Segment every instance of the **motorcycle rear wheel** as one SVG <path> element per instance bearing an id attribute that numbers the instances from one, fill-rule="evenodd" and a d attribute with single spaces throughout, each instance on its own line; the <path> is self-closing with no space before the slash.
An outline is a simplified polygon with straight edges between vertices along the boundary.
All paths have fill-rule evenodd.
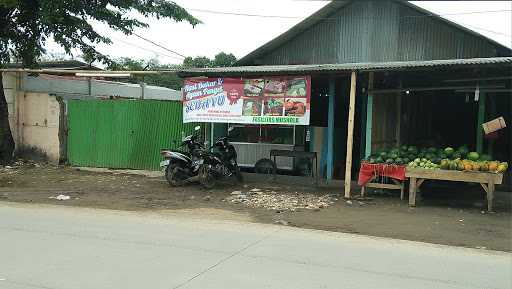
<path id="1" fill-rule="evenodd" d="M 177 164 L 171 164 L 166 168 L 165 173 L 165 177 L 168 182 L 170 186 L 175 187 L 183 185 L 184 178 L 185 180 L 187 176 L 183 176 L 183 172 L 182 174 L 179 169 Z"/>

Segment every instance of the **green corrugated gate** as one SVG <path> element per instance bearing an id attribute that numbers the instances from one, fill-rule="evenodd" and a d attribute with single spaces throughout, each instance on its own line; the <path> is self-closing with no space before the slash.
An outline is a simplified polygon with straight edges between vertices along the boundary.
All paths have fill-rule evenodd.
<path id="1" fill-rule="evenodd" d="M 161 159 L 159 152 L 161 148 L 172 147 L 172 140 L 181 140 L 183 134 L 187 134 L 193 131 L 194 124 L 182 124 L 182 102 L 149 100 L 70 100 L 68 104 L 68 118 L 69 122 L 68 143 L 68 159 L 71 164 L 77 166 L 141 169 L 157 170 Z"/>

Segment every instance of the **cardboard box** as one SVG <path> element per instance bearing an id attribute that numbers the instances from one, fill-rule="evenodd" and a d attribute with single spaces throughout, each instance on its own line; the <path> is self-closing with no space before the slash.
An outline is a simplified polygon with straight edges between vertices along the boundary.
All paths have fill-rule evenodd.
<path id="1" fill-rule="evenodd" d="M 505 119 L 502 117 L 498 117 L 500 118 L 497 118 L 488 122 L 482 124 L 482 126 L 486 135 L 493 132 L 497 131 L 506 127 Z"/>

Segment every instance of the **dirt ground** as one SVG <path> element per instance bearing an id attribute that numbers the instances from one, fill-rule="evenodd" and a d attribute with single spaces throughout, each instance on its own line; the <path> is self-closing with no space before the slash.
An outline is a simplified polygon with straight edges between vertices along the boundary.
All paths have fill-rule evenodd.
<path id="1" fill-rule="evenodd" d="M 347 201 L 341 198 L 342 188 L 318 188 L 299 185 L 294 186 L 260 182 L 248 182 L 242 185 L 223 185 L 213 190 L 205 190 L 196 185 L 174 188 L 170 188 L 164 179 L 118 173 L 96 173 L 65 167 L 25 165 L 18 167 L 0 169 L 0 201 L 40 203 L 123 210 L 184 211 L 202 214 L 205 210 L 223 215 L 246 215 L 250 221 L 279 224 L 307 228 L 377 236 L 493 250 L 512 251 L 512 225 L 510 192 L 497 192 L 495 199 L 495 213 L 487 213 L 483 211 L 485 203 L 482 191 L 478 186 L 443 184 L 434 187 L 424 186 L 422 200 L 416 208 L 409 208 L 406 200 L 401 201 L 396 193 L 374 193 L 368 198 Z M 260 196 L 279 203 L 285 200 L 296 207 L 292 210 L 279 208 L 267 209 L 247 205 L 260 203 L 245 202 L 245 197 L 257 201 Z M 70 200 L 58 200 L 54 198 L 60 194 L 70 196 Z M 313 199 L 319 201 L 313 205 L 300 205 Z"/>

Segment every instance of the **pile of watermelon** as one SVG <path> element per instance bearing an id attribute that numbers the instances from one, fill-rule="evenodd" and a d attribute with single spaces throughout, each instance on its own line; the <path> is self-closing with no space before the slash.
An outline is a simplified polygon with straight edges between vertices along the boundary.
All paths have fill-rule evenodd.
<path id="1" fill-rule="evenodd" d="M 387 150 L 379 150 L 362 161 L 374 164 L 405 165 L 412 167 L 434 169 L 468 170 L 471 166 L 471 170 L 477 170 L 503 172 L 508 168 L 508 164 L 496 161 L 492 161 L 492 157 L 485 154 L 480 155 L 476 152 L 471 152 L 466 145 L 459 147 L 455 149 L 451 147 L 442 148 L 428 147 L 419 148 L 415 146 L 410 146 L 405 145 Z"/>
<path id="2" fill-rule="evenodd" d="M 439 164 L 440 160 L 447 157 L 443 150 L 431 147 L 429 148 L 419 148 L 415 146 L 410 146 L 405 145 L 393 148 L 389 150 L 379 150 L 366 159 L 364 160 L 370 163 L 380 163 L 400 165 L 405 165 L 417 159 L 425 159 L 432 163 Z"/>

